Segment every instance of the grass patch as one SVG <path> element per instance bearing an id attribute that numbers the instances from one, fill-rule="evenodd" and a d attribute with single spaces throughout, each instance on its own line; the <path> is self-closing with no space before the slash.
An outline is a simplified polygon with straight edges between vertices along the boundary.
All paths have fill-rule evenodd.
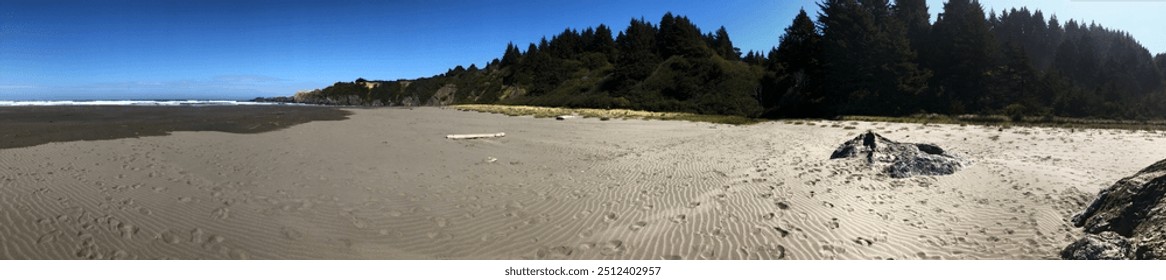
<path id="1" fill-rule="evenodd" d="M 665 120 L 678 120 L 739 125 L 755 124 L 761 121 L 755 119 L 738 116 L 714 115 L 707 115 L 688 113 L 666 112 L 656 112 L 620 109 L 593 109 L 526 106 L 485 104 L 464 104 L 447 106 L 449 108 L 466 111 L 471 111 L 495 113 L 513 116 L 533 116 L 537 118 L 548 118 L 566 115 L 576 115 L 584 117 L 594 117 L 604 121 L 615 118 L 626 119 Z"/>

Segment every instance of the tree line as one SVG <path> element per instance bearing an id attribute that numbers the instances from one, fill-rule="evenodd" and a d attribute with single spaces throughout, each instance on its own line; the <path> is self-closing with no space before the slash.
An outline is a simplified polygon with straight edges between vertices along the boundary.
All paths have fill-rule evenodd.
<path id="1" fill-rule="evenodd" d="M 756 117 L 832 117 L 842 115 L 900 116 L 921 113 L 1088 117 L 1133 119 L 1166 118 L 1166 53 L 1154 56 L 1127 33 L 1090 22 L 1066 21 L 1024 8 L 986 12 L 977 0 L 949 0 L 933 23 L 924 0 L 822 0 L 815 20 L 802 9 L 785 30 L 775 30 L 777 45 L 766 53 L 754 52 L 743 53 L 733 44 L 725 27 L 705 33 L 686 17 L 667 13 L 655 24 L 643 19 L 632 19 L 626 28 L 618 32 L 605 25 L 579 30 L 569 29 L 524 47 L 510 43 L 500 56 L 484 66 L 456 67 L 441 75 L 415 80 L 371 81 L 342 82 L 316 92 L 317 96 L 355 97 L 362 102 L 390 105 L 412 104 L 485 103 L 672 111 Z"/>

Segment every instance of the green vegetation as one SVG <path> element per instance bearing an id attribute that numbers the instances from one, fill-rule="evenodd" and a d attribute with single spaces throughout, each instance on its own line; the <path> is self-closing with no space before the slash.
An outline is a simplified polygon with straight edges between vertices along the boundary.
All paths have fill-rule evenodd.
<path id="1" fill-rule="evenodd" d="M 588 118 L 599 118 L 600 120 L 621 119 L 668 120 L 675 120 L 742 125 L 758 123 L 759 120 L 740 116 L 722 115 L 705 115 L 688 113 L 643 111 L 620 109 L 589 109 L 546 107 L 511 105 L 472 104 L 451 105 L 449 108 L 460 110 L 484 112 L 502 114 L 510 116 L 533 116 L 537 118 L 548 118 L 569 115 L 573 115 Z"/>
<path id="2" fill-rule="evenodd" d="M 494 104 L 680 112 L 698 115 L 726 115 L 750 118 L 833 118 L 846 115 L 905 117 L 934 114 L 953 116 L 968 115 L 1003 116 L 1003 122 L 1055 121 L 1068 118 L 1141 120 L 1166 119 L 1166 53 L 1153 56 L 1127 33 L 1071 20 L 1065 23 L 1026 8 L 986 13 L 976 0 L 948 0 L 934 25 L 924 0 L 822 0 L 816 20 L 802 10 L 784 30 L 774 29 L 776 47 L 765 54 L 756 52 L 740 53 L 723 27 L 707 34 L 685 17 L 665 14 L 656 25 L 643 19 L 633 19 L 619 33 L 604 25 L 580 30 L 568 29 L 524 48 L 509 43 L 501 55 L 481 68 L 458 66 L 441 75 L 413 80 L 340 82 L 322 90 L 297 95 L 297 99 L 333 104 L 402 105 Z"/>

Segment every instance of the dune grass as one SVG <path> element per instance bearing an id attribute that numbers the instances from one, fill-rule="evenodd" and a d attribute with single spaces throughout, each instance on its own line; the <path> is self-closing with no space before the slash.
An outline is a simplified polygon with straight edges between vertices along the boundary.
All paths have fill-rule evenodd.
<path id="1" fill-rule="evenodd" d="M 463 104 L 446 106 L 453 109 L 503 114 L 511 116 L 533 116 L 537 118 L 548 118 L 566 115 L 576 115 L 587 118 L 598 118 L 602 120 L 615 119 L 675 120 L 740 125 L 754 124 L 760 122 L 760 120 L 738 116 L 712 115 L 706 115 L 689 113 L 667 112 L 658 112 L 618 109 L 594 109 L 547 107 L 511 105 L 479 104 Z"/>
<path id="2" fill-rule="evenodd" d="M 1166 120 L 1120 120 L 1053 117 L 1024 117 L 1018 120 L 1002 115 L 967 115 L 953 116 L 934 114 L 920 114 L 898 117 L 878 116 L 843 116 L 837 119 L 841 121 L 860 121 L 906 123 L 978 125 L 997 126 L 1004 128 L 1016 126 L 1107 129 L 1140 130 L 1166 130 Z M 511 116 L 533 116 L 537 118 L 550 118 L 566 115 L 575 115 L 587 118 L 598 118 L 602 120 L 617 119 L 674 120 L 740 125 L 760 123 L 768 120 L 736 116 L 695 114 L 691 113 L 642 111 L 621 109 L 595 109 L 483 104 L 463 104 L 446 106 L 453 109 L 503 114 Z M 786 119 L 787 124 L 792 121 L 798 124 L 809 120 Z"/>
<path id="3" fill-rule="evenodd" d="M 1137 130 L 1166 130 L 1166 120 L 1123 120 L 1080 118 L 1054 117 L 1023 117 L 1019 119 L 1013 119 L 1007 116 L 999 115 L 970 115 L 952 116 L 932 114 L 897 117 L 873 116 L 843 116 L 839 120 L 848 121 L 894 122 L 900 123 L 943 124 L 979 125 L 1000 126 L 1005 128 L 1013 126 L 1076 128 Z"/>

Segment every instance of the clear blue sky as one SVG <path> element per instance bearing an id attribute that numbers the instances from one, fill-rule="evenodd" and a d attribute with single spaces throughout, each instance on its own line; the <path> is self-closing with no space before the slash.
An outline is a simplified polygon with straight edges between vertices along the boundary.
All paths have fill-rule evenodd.
<path id="1" fill-rule="evenodd" d="M 243 98 L 290 95 L 297 90 L 320 88 L 337 81 L 350 81 L 358 77 L 386 80 L 430 76 L 457 65 L 483 64 L 500 55 L 508 41 L 523 45 L 558 33 L 567 27 L 579 29 L 604 24 L 621 31 L 631 18 L 643 17 L 655 23 L 666 11 L 687 16 L 706 32 L 725 25 L 736 45 L 744 50 L 767 50 L 776 44 L 781 31 L 802 6 L 817 17 L 815 1 L 734 0 L 720 1 L 490 1 L 280 1 L 238 0 L 181 1 L 177 0 L 107 1 L 0 0 L 0 100 L 22 99 Z M 1079 2 L 1063 1 L 984 1 L 985 6 L 999 10 L 1019 4 L 1057 13 L 1062 21 L 1072 18 L 1093 20 L 1110 27 L 1129 31 L 1154 53 L 1166 51 L 1162 14 L 1166 14 L 1166 2 Z M 942 1 L 928 1 L 934 15 L 942 9 Z"/>

